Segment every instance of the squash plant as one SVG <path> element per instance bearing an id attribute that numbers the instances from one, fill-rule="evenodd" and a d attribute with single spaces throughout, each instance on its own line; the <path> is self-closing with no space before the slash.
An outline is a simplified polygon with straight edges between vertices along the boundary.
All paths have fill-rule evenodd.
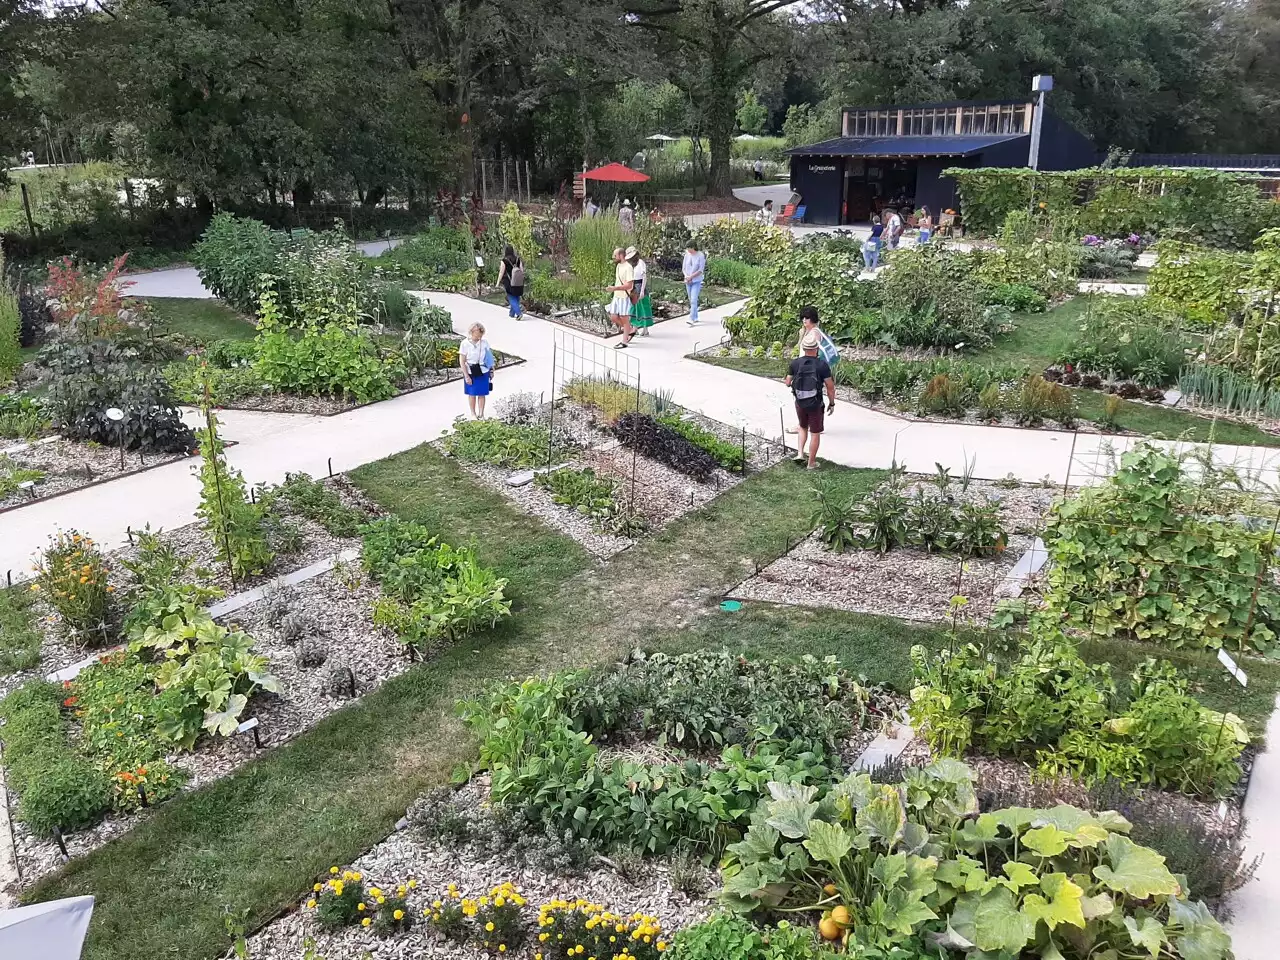
<path id="1" fill-rule="evenodd" d="M 938 947 L 976 958 L 1014 958 L 1028 950 L 1050 960 L 1077 960 L 1104 955 L 1118 960 L 1229 960 L 1230 939 L 1202 904 L 1185 901 L 1181 884 L 1159 854 L 1130 840 L 1128 820 L 1113 812 L 1094 815 L 1064 804 L 1050 809 L 1010 808 L 977 816 L 972 772 L 961 763 L 945 760 L 913 772 L 899 785 L 874 784 L 866 773 L 853 774 L 819 801 L 815 789 L 771 782 L 771 799 L 757 812 L 745 840 L 728 847 L 721 898 L 736 911 L 819 912 L 841 920 L 841 937 L 852 950 L 888 949 L 924 935 Z"/>
<path id="2" fill-rule="evenodd" d="M 185 603 L 180 611 L 168 614 L 159 623 L 149 626 L 129 648 L 135 652 L 150 650 L 163 656 L 163 660 L 155 674 L 155 685 L 162 691 L 178 691 L 185 697 L 184 706 L 163 718 L 157 728 L 159 735 L 187 749 L 192 748 L 202 729 L 219 736 L 228 736 L 235 731 L 250 697 L 258 691 L 278 693 L 280 689 L 277 679 L 268 672 L 268 659 L 253 652 L 252 638 L 240 630 L 231 630 L 216 623 L 204 609 Z"/>
<path id="3" fill-rule="evenodd" d="M 1119 471 L 1105 483 L 1057 504 L 1048 518 L 1044 538 L 1050 557 L 1046 608 L 1070 626 L 1103 637 L 1120 636 L 1172 647 L 1226 648 L 1266 653 L 1275 647 L 1280 616 L 1280 596 L 1269 575 L 1275 551 L 1271 525 L 1257 532 L 1233 520 L 1206 515 L 1200 505 L 1213 495 L 1210 478 L 1199 488 L 1187 481 L 1180 459 L 1145 443 L 1123 455 Z"/>

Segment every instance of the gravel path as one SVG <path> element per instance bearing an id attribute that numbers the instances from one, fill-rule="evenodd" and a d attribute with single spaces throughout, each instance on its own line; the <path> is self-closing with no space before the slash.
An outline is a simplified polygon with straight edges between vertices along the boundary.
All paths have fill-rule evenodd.
<path id="1" fill-rule="evenodd" d="M 36 501 L 96 482 L 113 479 L 152 466 L 187 458 L 185 454 L 155 454 L 141 455 L 137 452 L 126 452 L 122 468 L 119 449 L 59 438 L 47 443 L 37 442 L 20 451 L 4 455 L 0 460 L 0 470 L 33 469 L 43 473 L 44 477 L 36 482 Z M 25 491 L 16 490 L 0 500 L 0 508 L 22 505 L 34 501 Z M 17 445 L 0 441 L 0 449 Z"/>

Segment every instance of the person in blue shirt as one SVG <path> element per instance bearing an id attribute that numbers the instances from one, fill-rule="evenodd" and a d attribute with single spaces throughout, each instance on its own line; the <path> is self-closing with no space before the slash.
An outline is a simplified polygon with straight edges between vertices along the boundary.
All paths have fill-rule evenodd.
<path id="1" fill-rule="evenodd" d="M 881 223 L 876 222 L 872 224 L 871 234 L 862 247 L 865 266 L 866 270 L 874 272 L 878 267 L 884 227 Z"/>
<path id="2" fill-rule="evenodd" d="M 691 238 L 688 242 L 683 260 L 683 275 L 690 306 L 690 312 L 685 324 L 692 326 L 699 324 L 699 301 L 706 265 L 706 255 L 698 249 L 696 240 Z"/>

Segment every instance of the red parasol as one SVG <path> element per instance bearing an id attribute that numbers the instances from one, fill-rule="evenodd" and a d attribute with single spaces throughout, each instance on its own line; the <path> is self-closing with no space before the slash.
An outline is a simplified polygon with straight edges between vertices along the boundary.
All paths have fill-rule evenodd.
<path id="1" fill-rule="evenodd" d="M 636 183 L 648 181 L 649 177 L 620 163 L 613 162 L 583 173 L 582 178 L 603 181 L 625 183 Z"/>

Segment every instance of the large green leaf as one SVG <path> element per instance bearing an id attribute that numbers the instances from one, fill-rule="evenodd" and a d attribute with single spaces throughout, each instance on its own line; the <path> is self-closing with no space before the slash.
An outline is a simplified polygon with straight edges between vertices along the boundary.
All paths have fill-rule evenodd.
<path id="1" fill-rule="evenodd" d="M 890 890 L 896 887 L 907 875 L 907 858 L 905 854 L 880 856 L 872 867 L 871 876 L 879 881 L 884 890 Z"/>
<path id="2" fill-rule="evenodd" d="M 1092 815 L 1075 807 L 1063 804 L 1047 810 L 1038 811 L 1034 822 L 1035 826 L 1053 825 L 1070 837 L 1069 844 L 1074 847 L 1093 847 L 1105 842 L 1109 834 L 1108 826 Z M 1127 826 L 1127 822 L 1117 814 L 1110 815 L 1122 822 Z"/>
<path id="3" fill-rule="evenodd" d="M 781 835 L 790 839 L 801 839 L 808 836 L 811 823 L 819 807 L 818 803 L 797 798 L 791 799 L 775 800 L 769 804 L 767 824 L 777 830 Z"/>
<path id="4" fill-rule="evenodd" d="M 957 899 L 950 923 L 957 933 L 983 951 L 1008 951 L 1016 956 L 1034 936 L 1036 922 L 1018 910 L 1013 893 L 1004 887 L 998 886 L 984 894 L 968 893 Z"/>
<path id="5" fill-rule="evenodd" d="M 1069 836 L 1053 824 L 1048 824 L 1027 831 L 1021 838 L 1021 845 L 1043 857 L 1054 857 L 1064 852 L 1068 847 Z"/>
<path id="6" fill-rule="evenodd" d="M 1040 886 L 1045 895 L 1030 894 L 1025 897 L 1022 909 L 1028 916 L 1046 923 L 1050 931 L 1055 930 L 1061 923 L 1081 928 L 1086 926 L 1081 904 L 1083 890 L 1065 874 L 1051 873 L 1040 879 Z"/>
<path id="7" fill-rule="evenodd" d="M 1224 960 L 1231 955 L 1231 942 L 1229 937 L 1204 904 L 1200 902 L 1191 903 L 1183 900 L 1171 900 L 1170 905 L 1169 924 L 1180 931 L 1171 938 L 1182 960 Z"/>
<path id="8" fill-rule="evenodd" d="M 888 897 L 888 906 L 882 918 L 882 924 L 886 929 L 904 936 L 911 936 L 917 926 L 925 921 L 937 919 L 938 915 L 924 903 L 921 897 L 903 889 L 896 889 Z"/>
<path id="9" fill-rule="evenodd" d="M 860 810 L 876 795 L 876 786 L 872 781 L 870 775 L 865 773 L 856 773 L 851 775 L 837 785 L 832 792 L 835 796 L 848 798 L 853 809 Z"/>
<path id="10" fill-rule="evenodd" d="M 1158 920 L 1149 916 L 1142 918 L 1141 922 L 1132 917 L 1126 916 L 1124 920 L 1124 925 L 1134 946 L 1147 949 L 1153 960 L 1158 957 L 1159 952 L 1166 939 L 1163 926 Z"/>
<path id="11" fill-rule="evenodd" d="M 1039 878 L 1030 865 L 1017 861 L 1009 861 L 1004 864 L 1002 869 L 1009 879 L 1000 882 L 1016 893 L 1021 887 L 1034 886 L 1039 883 Z"/>
<path id="12" fill-rule="evenodd" d="M 727 851 L 745 864 L 767 859 L 774 855 L 780 835 L 776 829 L 765 824 L 757 824 L 750 827 L 744 839 L 727 847 Z"/>
<path id="13" fill-rule="evenodd" d="M 901 798 L 897 790 L 890 786 L 881 785 L 879 794 L 861 810 L 858 816 L 858 825 L 874 838 L 879 838 L 891 849 L 901 837 L 906 820 Z"/>
<path id="14" fill-rule="evenodd" d="M 1124 835 L 1114 834 L 1107 839 L 1106 850 L 1110 865 L 1104 864 L 1094 867 L 1093 875 L 1108 888 L 1139 899 L 1160 895 L 1177 896 L 1180 892 L 1178 881 L 1167 868 L 1163 857 L 1155 851 L 1137 844 Z"/>
<path id="15" fill-rule="evenodd" d="M 809 825 L 809 837 L 805 840 L 803 845 L 815 859 L 837 867 L 852 849 L 852 842 L 846 830 L 840 826 L 814 820 Z"/>

